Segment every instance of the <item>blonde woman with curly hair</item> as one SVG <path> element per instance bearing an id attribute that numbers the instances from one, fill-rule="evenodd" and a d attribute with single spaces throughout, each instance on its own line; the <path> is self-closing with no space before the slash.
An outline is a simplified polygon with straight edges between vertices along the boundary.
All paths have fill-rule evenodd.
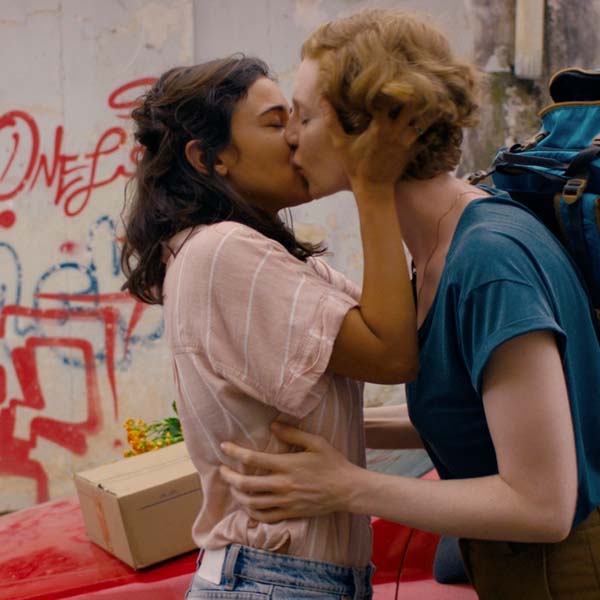
<path id="1" fill-rule="evenodd" d="M 288 454 L 263 453 L 224 443 L 225 452 L 250 467 L 264 469 L 267 474 L 247 476 L 221 466 L 221 473 L 251 517 L 263 523 L 342 511 L 379 516 L 411 526 L 461 538 L 462 555 L 472 581 L 481 599 L 600 599 L 600 437 L 600 351 L 594 328 L 594 315 L 578 273 L 560 244 L 532 214 L 505 195 L 473 187 L 452 174 L 459 160 L 462 128 L 475 124 L 478 78 L 475 68 L 455 58 L 444 36 L 424 19 L 394 10 L 371 10 L 321 26 L 305 42 L 292 100 L 294 109 L 285 133 L 294 153 L 294 162 L 307 181 L 313 198 L 353 186 L 353 164 L 339 148 L 353 147 L 356 155 L 369 150 L 361 133 L 383 116 L 411 115 L 410 126 L 418 135 L 417 152 L 395 185 L 397 218 L 414 263 L 420 362 L 420 373 L 407 387 L 408 406 L 367 409 L 365 423 L 367 446 L 374 448 L 425 447 L 442 480 L 430 481 L 374 473 L 351 464 L 324 439 L 288 426 L 273 426 L 282 441 L 306 450 Z"/>

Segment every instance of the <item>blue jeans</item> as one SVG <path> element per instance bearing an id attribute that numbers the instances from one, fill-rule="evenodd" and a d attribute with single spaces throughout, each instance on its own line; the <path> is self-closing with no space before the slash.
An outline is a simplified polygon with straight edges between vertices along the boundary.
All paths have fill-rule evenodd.
<path id="1" fill-rule="evenodd" d="M 219 584 L 215 584 L 199 576 L 198 571 L 194 576 L 191 586 L 186 595 L 186 600 L 206 600 L 210 599 L 237 600 L 372 600 L 371 576 L 374 567 L 352 568 L 264 551 L 236 544 L 227 547 Z M 202 551 L 198 560 L 200 566 L 202 558 Z"/>

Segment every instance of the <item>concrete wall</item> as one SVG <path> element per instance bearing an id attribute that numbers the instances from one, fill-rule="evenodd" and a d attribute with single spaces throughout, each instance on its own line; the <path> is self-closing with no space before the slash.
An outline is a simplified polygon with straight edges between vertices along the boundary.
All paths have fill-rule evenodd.
<path id="1" fill-rule="evenodd" d="M 463 170 L 484 167 L 493 149 L 536 124 L 535 113 L 544 96 L 542 81 L 550 70 L 574 61 L 591 67 L 596 54 L 600 0 L 549 0 L 546 7 L 547 45 L 544 76 L 537 81 L 518 81 L 511 73 L 514 0 L 301 0 L 0 0 L 0 50 L 3 79 L 0 89 L 0 491 L 0 513 L 72 492 L 72 472 L 119 457 L 124 449 L 123 421 L 130 416 L 152 420 L 169 414 L 173 395 L 168 352 L 164 343 L 161 310 L 136 303 L 119 291 L 119 220 L 125 184 L 133 166 L 126 114 L 133 100 L 153 78 L 172 65 L 196 62 L 237 51 L 260 55 L 272 65 L 286 94 L 290 91 L 301 41 L 320 22 L 373 5 L 418 9 L 432 15 L 448 35 L 455 49 L 486 67 L 491 74 L 492 90 L 488 95 L 482 127 L 467 137 Z M 356 214 L 350 195 L 342 194 L 293 210 L 297 233 L 312 239 L 326 239 L 331 252 L 330 262 L 360 283 L 362 262 Z M 368 402 L 401 401 L 402 388 L 369 386 Z"/>

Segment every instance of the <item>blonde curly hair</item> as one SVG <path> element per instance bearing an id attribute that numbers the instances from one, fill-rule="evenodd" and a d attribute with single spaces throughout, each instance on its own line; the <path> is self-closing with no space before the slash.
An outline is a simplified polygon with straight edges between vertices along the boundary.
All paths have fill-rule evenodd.
<path id="1" fill-rule="evenodd" d="M 432 123 L 419 137 L 424 148 L 408 166 L 404 179 L 425 179 L 453 170 L 460 160 L 463 127 L 474 126 L 477 121 L 478 95 L 481 76 L 476 67 L 454 56 L 445 37 L 436 27 L 414 14 L 391 9 L 372 9 L 321 25 L 302 45 L 302 58 L 315 60 L 319 63 L 321 91 L 336 111 L 342 125 L 347 133 L 360 133 L 367 128 L 374 112 L 387 109 L 391 115 L 398 113 L 408 103 L 417 110 L 417 122 Z"/>

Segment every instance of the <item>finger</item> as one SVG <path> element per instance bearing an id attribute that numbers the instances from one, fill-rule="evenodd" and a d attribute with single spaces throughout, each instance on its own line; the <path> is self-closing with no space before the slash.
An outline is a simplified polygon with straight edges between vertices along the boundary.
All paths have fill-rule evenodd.
<path id="1" fill-rule="evenodd" d="M 311 434 L 297 428 L 280 423 L 276 421 L 271 424 L 271 428 L 273 432 L 280 440 L 292 445 L 307 449 L 307 450 L 316 451 L 322 449 L 324 440 L 321 436 Z"/>
<path id="2" fill-rule="evenodd" d="M 225 465 L 220 465 L 220 471 L 221 477 L 234 488 L 245 493 L 258 494 L 266 495 L 271 494 L 283 495 L 290 491 L 290 486 L 288 480 L 280 476 L 272 475 L 245 475 L 231 469 Z"/>
<path id="3" fill-rule="evenodd" d="M 337 113 L 332 105 L 327 100 L 322 100 L 322 108 L 325 124 L 334 148 L 339 148 L 348 143 L 351 138 L 344 130 L 340 121 Z"/>
<path id="4" fill-rule="evenodd" d="M 280 488 L 273 488 L 274 484 L 270 478 L 270 475 L 243 475 L 224 465 L 219 466 L 219 473 L 224 481 L 234 488 L 244 492 L 255 494 L 269 493 L 273 489 L 277 490 Z"/>
<path id="5" fill-rule="evenodd" d="M 266 475 L 244 475 L 237 472 L 222 464 L 219 469 L 220 474 L 223 480 L 231 486 L 236 489 L 246 493 L 272 493 L 281 491 L 281 484 L 274 476 Z"/>
<path id="6" fill-rule="evenodd" d="M 258 468 L 270 471 L 277 471 L 281 470 L 281 464 L 280 455 L 257 452 L 237 445 L 230 442 L 221 442 L 220 447 L 224 454 L 240 462 L 246 466 Z"/>
<path id="7" fill-rule="evenodd" d="M 268 510 L 273 510 L 285 507 L 290 504 L 290 500 L 284 496 L 273 494 L 269 494 L 251 495 L 232 488 L 232 495 L 237 502 L 246 509 L 263 511 Z"/>
<path id="8" fill-rule="evenodd" d="M 262 511 L 260 510 L 246 510 L 247 514 L 254 520 L 269 524 L 276 523 L 285 520 L 297 518 L 303 515 L 300 514 L 288 509 L 274 508 L 275 509 Z"/>
<path id="9" fill-rule="evenodd" d="M 337 113 L 332 105 L 326 100 L 322 98 L 320 105 L 323 116 L 326 124 L 333 133 L 345 135 Z"/>

